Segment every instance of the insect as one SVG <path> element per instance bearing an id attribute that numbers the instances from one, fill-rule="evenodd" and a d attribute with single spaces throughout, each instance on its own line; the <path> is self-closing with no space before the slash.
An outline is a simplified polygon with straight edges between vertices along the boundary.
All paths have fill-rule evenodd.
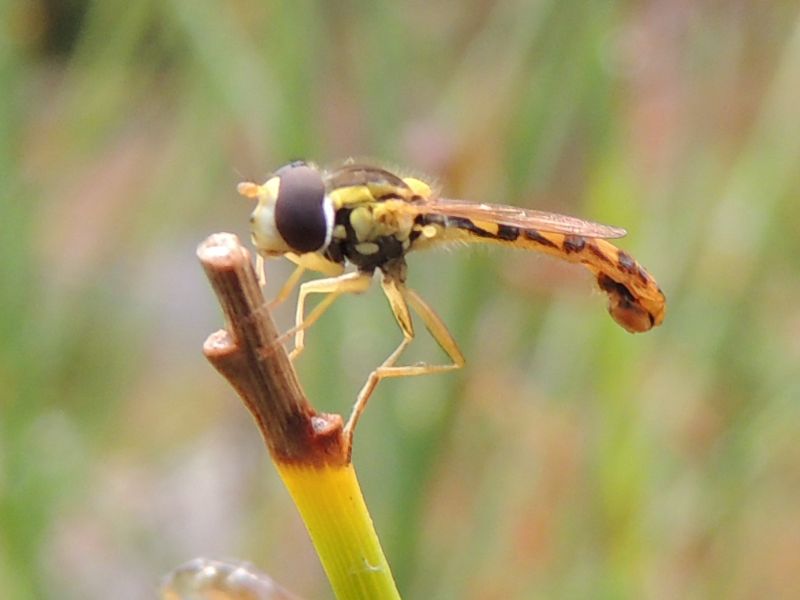
<path id="1" fill-rule="evenodd" d="M 370 375 L 359 394 L 344 432 L 350 435 L 377 383 L 384 378 L 422 375 L 458 369 L 464 365 L 464 356 L 444 323 L 416 292 L 406 286 L 406 254 L 450 242 L 480 242 L 533 250 L 583 265 L 595 275 L 599 287 L 608 297 L 608 311 L 615 321 L 630 332 L 644 332 L 664 321 L 665 297 L 652 276 L 629 255 L 606 240 L 625 236 L 626 230 L 553 213 L 439 197 L 428 184 L 417 178 L 399 176 L 382 168 L 354 163 L 326 172 L 312 164 L 297 160 L 278 169 L 262 186 L 251 182 L 239 183 L 239 193 L 258 202 L 250 218 L 252 239 L 260 257 L 285 256 L 298 266 L 272 302 L 276 304 L 286 299 L 308 269 L 328 276 L 300 284 L 294 328 L 287 333 L 294 334 L 295 346 L 289 357 L 296 358 L 304 349 L 304 333 L 341 294 L 366 292 L 376 271 L 382 272 L 381 285 L 404 338 L 398 346 Z M 414 337 L 410 308 L 421 320 L 452 362 L 448 364 L 397 365 L 399 357 Z M 306 316 L 305 303 L 310 293 L 327 295 Z M 347 264 L 354 265 L 355 271 L 344 272 Z"/>

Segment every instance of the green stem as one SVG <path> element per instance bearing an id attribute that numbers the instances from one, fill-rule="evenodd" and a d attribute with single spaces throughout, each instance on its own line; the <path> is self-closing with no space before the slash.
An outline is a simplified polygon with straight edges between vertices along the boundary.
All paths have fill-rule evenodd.
<path id="1" fill-rule="evenodd" d="M 276 466 L 300 513 L 337 598 L 349 600 L 400 599 L 399 594 L 363 498 L 352 463 L 340 466 L 276 463 Z"/>

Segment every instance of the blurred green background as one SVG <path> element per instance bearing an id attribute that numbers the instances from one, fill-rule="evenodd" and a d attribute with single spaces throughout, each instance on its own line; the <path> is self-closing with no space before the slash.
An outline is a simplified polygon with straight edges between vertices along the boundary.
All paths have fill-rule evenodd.
<path id="1" fill-rule="evenodd" d="M 415 1 L 5 0 L 0 2 L 0 583 L 3 598 L 151 598 L 162 574 L 195 555 L 249 558 L 293 591 L 313 599 L 331 595 L 303 528 L 241 403 L 201 355 L 201 343 L 223 320 L 195 256 L 195 246 L 213 231 L 233 231 L 246 239 L 250 205 L 234 193 L 238 180 L 260 179 L 291 158 L 305 157 L 323 164 L 364 156 L 434 177 L 449 195 L 553 210 L 624 226 L 631 232 L 620 244 L 651 270 L 669 297 L 665 325 L 645 335 L 629 336 L 605 314 L 605 299 L 583 270 L 529 254 L 469 248 L 410 257 L 410 282 L 440 313 L 462 345 L 469 364 L 458 374 L 383 383 L 357 433 L 354 459 L 386 552 L 405 598 L 800 598 L 800 7 L 796 1 Z M 368 295 L 341 300 L 313 330 L 298 367 L 309 396 L 320 410 L 345 412 L 366 375 L 400 339 L 379 289 Z M 422 335 L 408 360 L 441 358 L 433 344 Z M 271 294 L 291 269 L 280 260 L 267 265 Z M 291 325 L 291 305 L 277 312 L 282 328 Z"/>

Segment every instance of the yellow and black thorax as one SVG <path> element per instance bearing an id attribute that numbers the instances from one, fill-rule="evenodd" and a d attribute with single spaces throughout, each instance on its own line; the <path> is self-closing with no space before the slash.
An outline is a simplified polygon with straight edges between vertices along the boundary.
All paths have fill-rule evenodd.
<path id="1" fill-rule="evenodd" d="M 362 271 L 371 271 L 384 268 L 390 263 L 402 260 L 421 233 L 421 215 L 414 209 L 415 205 L 425 201 L 431 192 L 427 185 L 415 179 L 403 179 L 387 171 L 370 166 L 348 165 L 331 174 L 326 181 L 327 194 L 334 210 L 334 221 L 330 242 L 323 252 L 326 259 L 339 263 L 350 262 Z"/>

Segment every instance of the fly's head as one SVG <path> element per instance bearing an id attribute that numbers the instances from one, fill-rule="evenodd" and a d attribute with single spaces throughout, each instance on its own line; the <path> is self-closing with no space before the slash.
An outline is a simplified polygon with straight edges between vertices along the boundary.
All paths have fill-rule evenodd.
<path id="1" fill-rule="evenodd" d="M 334 212 L 331 200 L 327 195 L 322 173 L 315 167 L 300 161 L 296 161 L 281 167 L 262 186 L 250 182 L 240 183 L 237 189 L 243 196 L 257 200 L 257 205 L 250 218 L 252 240 L 259 253 L 266 256 L 280 256 L 288 253 L 303 254 L 323 251 L 330 243 L 334 222 Z"/>

